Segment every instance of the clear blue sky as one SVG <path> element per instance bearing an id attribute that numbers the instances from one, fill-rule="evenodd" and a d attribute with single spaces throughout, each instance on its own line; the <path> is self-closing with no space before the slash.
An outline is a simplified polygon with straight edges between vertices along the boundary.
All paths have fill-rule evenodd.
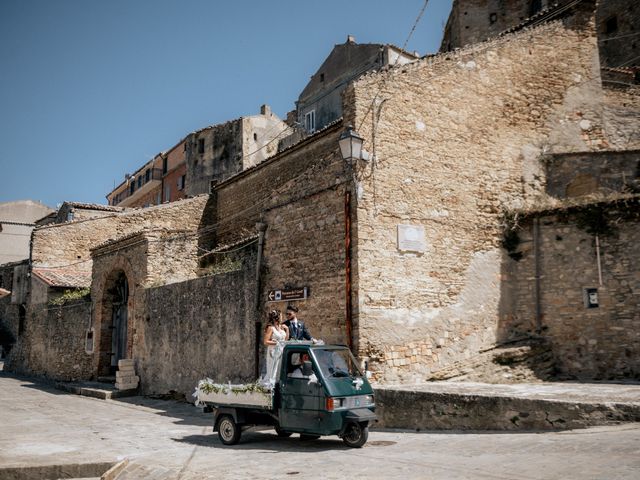
<path id="1" fill-rule="evenodd" d="M 294 0 L 35 0 L 0 0 L 0 202 L 29 199 L 38 200 L 52 207 L 66 200 L 106 204 L 105 196 L 124 176 L 195 129 L 256 113 L 265 102 L 282 118 L 293 108 L 296 98 L 335 44 L 344 43 L 348 34 L 355 35 L 357 43 L 390 43 L 402 47 L 425 0 L 332 0 L 316 1 Z M 431 0 L 406 49 L 424 54 L 437 51 L 452 0 Z"/>

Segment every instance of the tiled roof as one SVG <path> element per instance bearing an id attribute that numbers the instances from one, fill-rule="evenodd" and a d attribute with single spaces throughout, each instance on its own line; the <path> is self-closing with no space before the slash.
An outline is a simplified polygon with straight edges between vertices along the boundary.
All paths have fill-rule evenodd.
<path id="1" fill-rule="evenodd" d="M 63 268 L 51 268 L 42 267 L 38 268 L 34 268 L 33 273 L 48 285 L 54 287 L 81 288 L 90 286 L 91 282 L 91 271 L 74 270 Z"/>

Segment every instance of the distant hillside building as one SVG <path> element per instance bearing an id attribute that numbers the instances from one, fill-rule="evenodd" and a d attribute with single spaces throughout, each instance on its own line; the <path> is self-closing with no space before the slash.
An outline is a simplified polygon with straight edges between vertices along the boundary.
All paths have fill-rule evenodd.
<path id="1" fill-rule="evenodd" d="M 109 205 L 125 207 L 144 207 L 170 202 L 203 193 L 209 193 L 212 182 L 216 183 L 262 161 L 276 152 L 279 138 L 291 129 L 274 114 L 267 105 L 263 105 L 259 114 L 240 118 L 216 125 L 206 127 L 188 134 L 169 150 L 158 154 L 132 174 L 127 174 L 123 182 L 106 195 Z"/>
<path id="2" fill-rule="evenodd" d="M 349 35 L 345 44 L 335 45 L 331 52 L 304 88 L 296 102 L 296 114 L 298 125 L 308 133 L 312 133 L 323 128 L 342 116 L 342 92 L 350 82 L 368 72 L 392 65 L 402 65 L 413 61 L 420 57 L 415 53 L 409 53 L 393 45 L 377 44 L 357 44 L 354 37 Z"/>
<path id="3" fill-rule="evenodd" d="M 0 265 L 10 262 L 20 261 L 29 257 L 29 244 L 31 232 L 35 225 L 36 221 L 50 214 L 53 210 L 40 202 L 28 200 L 0 203 Z"/>

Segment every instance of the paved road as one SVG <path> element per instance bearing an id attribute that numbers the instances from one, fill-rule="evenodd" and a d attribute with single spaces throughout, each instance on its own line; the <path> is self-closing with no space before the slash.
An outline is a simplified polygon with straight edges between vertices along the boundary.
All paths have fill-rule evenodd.
<path id="1" fill-rule="evenodd" d="M 273 431 L 245 432 L 239 445 L 224 448 L 212 432 L 210 416 L 187 404 L 138 397 L 106 401 L 66 394 L 42 385 L 14 378 L 0 372 L 0 468 L 68 463 L 89 463 L 130 458 L 134 464 L 169 472 L 164 478 L 186 479 L 205 478 L 278 478 L 463 479 L 640 479 L 640 423 L 552 433 L 474 433 L 436 432 L 418 433 L 375 431 L 370 434 L 369 441 L 363 449 L 347 449 L 336 437 L 303 443 L 296 436 L 279 440 Z M 139 478 L 153 478 L 148 471 Z"/>

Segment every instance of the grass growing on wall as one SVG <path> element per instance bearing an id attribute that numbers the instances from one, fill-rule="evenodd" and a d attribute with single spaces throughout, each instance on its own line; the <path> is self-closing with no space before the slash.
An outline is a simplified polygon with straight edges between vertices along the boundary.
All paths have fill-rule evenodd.
<path id="1" fill-rule="evenodd" d="M 54 306 L 61 306 L 75 300 L 79 300 L 89 296 L 90 294 L 90 289 L 88 286 L 87 288 L 73 289 L 69 289 L 65 290 L 63 294 L 48 301 L 49 305 Z"/>

